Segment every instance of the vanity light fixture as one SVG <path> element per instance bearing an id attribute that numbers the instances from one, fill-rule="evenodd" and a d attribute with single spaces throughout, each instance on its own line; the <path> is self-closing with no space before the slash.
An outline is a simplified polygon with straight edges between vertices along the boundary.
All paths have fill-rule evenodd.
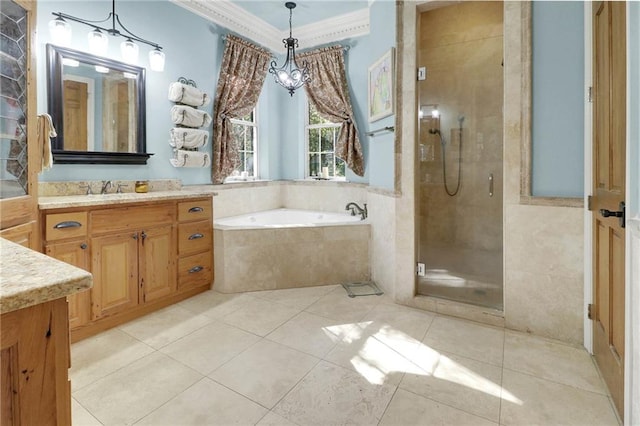
<path id="1" fill-rule="evenodd" d="M 303 86 L 310 78 L 306 62 L 303 62 L 302 67 L 298 66 L 295 56 L 295 48 L 298 47 L 298 39 L 292 38 L 292 10 L 296 7 L 296 3 L 292 2 L 286 2 L 285 7 L 289 9 L 289 22 L 290 30 L 289 37 L 282 40 L 287 50 L 286 60 L 282 66 L 278 68 L 275 60 L 271 62 L 269 72 L 274 75 L 275 81 L 289 91 L 289 95 L 293 96 L 295 90 Z"/>
<path id="2" fill-rule="evenodd" d="M 139 48 L 136 42 L 148 45 L 154 49 L 149 52 L 149 61 L 151 70 L 156 71 L 164 71 L 165 56 L 160 45 L 154 42 L 146 40 L 130 32 L 121 22 L 115 8 L 115 0 L 112 0 L 112 9 L 107 18 L 101 21 L 90 21 L 60 12 L 51 12 L 56 18 L 49 22 L 49 26 L 51 37 L 54 43 L 64 46 L 69 46 L 71 39 L 71 26 L 67 20 L 79 23 L 94 28 L 88 33 L 89 45 L 89 49 L 92 53 L 103 56 L 106 54 L 108 46 L 108 38 L 106 34 L 118 37 L 122 37 L 126 39 L 121 44 L 121 51 L 123 59 L 127 62 L 136 64 L 138 57 Z M 111 20 L 111 29 L 97 25 Z M 117 23 L 119 29 L 115 28 Z"/>

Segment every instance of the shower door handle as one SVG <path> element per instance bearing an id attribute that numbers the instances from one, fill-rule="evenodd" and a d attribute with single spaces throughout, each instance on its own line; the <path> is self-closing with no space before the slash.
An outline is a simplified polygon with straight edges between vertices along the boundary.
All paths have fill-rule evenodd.
<path id="1" fill-rule="evenodd" d="M 489 196 L 492 197 L 494 193 L 494 177 L 492 173 L 490 173 L 488 178 L 489 184 Z"/>

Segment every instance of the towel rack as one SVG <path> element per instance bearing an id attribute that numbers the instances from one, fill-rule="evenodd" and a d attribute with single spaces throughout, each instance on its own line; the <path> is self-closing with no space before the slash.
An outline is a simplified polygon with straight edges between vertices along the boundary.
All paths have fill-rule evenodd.
<path id="1" fill-rule="evenodd" d="M 382 132 L 391 132 L 395 131 L 395 127 L 393 126 L 386 126 L 386 127 L 374 130 L 366 133 L 367 136 L 374 136 Z"/>

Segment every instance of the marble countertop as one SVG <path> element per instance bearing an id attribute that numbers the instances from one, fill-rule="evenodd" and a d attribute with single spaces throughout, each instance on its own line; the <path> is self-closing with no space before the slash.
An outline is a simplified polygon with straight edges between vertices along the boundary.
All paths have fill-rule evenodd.
<path id="1" fill-rule="evenodd" d="M 183 198 L 196 198 L 205 197 L 211 195 L 217 195 L 212 191 L 207 191 L 200 188 L 196 190 L 183 189 L 179 190 L 155 191 L 144 193 L 137 193 L 133 192 L 117 194 L 106 194 L 57 196 L 39 197 L 38 203 L 41 210 L 105 205 L 113 205 L 144 201 L 156 201 L 169 200 Z"/>
<path id="2" fill-rule="evenodd" d="M 9 241 L 0 238 L 0 313 L 5 313 L 64 297 L 82 290 L 91 288 L 93 284 L 93 276 L 86 271 Z"/>

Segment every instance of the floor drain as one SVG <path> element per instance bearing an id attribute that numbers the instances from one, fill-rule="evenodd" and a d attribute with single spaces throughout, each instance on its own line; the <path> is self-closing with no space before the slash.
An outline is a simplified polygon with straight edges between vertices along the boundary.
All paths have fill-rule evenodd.
<path id="1" fill-rule="evenodd" d="M 379 296 L 384 294 L 375 283 L 371 281 L 365 282 L 342 283 L 343 288 L 347 291 L 349 297 L 353 298 L 357 296 L 364 296 L 375 295 Z"/>

